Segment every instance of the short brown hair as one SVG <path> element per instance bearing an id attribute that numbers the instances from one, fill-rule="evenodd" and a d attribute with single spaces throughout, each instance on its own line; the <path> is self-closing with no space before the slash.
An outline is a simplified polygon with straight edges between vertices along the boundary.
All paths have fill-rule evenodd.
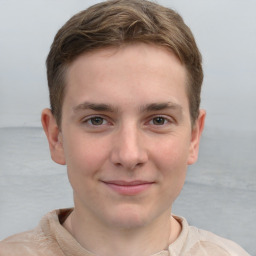
<path id="1" fill-rule="evenodd" d="M 65 78 L 66 70 L 71 62 L 75 60 L 80 54 L 93 50 L 111 46 L 117 47 L 129 43 L 139 42 L 150 43 L 168 48 L 176 55 L 185 66 L 187 70 L 188 82 L 187 90 L 192 124 L 197 119 L 199 112 L 201 87 L 203 79 L 202 61 L 201 56 L 192 33 L 188 26 L 184 22 L 180 15 L 173 10 L 146 0 L 110 0 L 96 4 L 81 12 L 75 15 L 69 20 L 65 24 L 57 33 L 52 44 L 46 63 L 47 65 L 47 74 L 50 98 L 51 109 L 59 127 L 61 126 L 62 105 L 65 93 Z"/>

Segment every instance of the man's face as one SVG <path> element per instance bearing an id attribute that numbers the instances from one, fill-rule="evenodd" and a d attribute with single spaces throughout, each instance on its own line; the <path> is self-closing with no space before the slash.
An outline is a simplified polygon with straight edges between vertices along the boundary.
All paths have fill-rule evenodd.
<path id="1" fill-rule="evenodd" d="M 119 49 L 113 48 L 100 50 L 80 56 L 70 65 L 67 75 L 67 84 L 63 107 L 62 124 L 59 139 L 63 149 L 63 160 L 67 165 L 69 179 L 74 191 L 75 207 L 88 218 L 108 226 L 131 227 L 141 226 L 156 220 L 165 214 L 170 214 L 171 205 L 180 192 L 184 183 L 187 166 L 195 161 L 197 156 L 197 147 L 200 133 L 198 127 L 192 130 L 189 111 L 189 104 L 186 92 L 186 69 L 172 53 L 163 48 L 151 45 L 139 44 L 125 46 Z"/>

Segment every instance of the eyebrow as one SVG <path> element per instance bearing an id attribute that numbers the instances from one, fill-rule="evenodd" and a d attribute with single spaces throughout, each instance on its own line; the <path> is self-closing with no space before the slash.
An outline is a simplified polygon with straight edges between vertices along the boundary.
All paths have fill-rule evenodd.
<path id="1" fill-rule="evenodd" d="M 141 108 L 141 112 L 147 112 L 158 111 L 167 109 L 171 109 L 176 110 L 180 112 L 182 112 L 182 106 L 176 103 L 170 102 L 165 102 L 161 103 L 154 103 L 148 104 L 146 105 Z"/>
<path id="2" fill-rule="evenodd" d="M 74 107 L 73 110 L 75 112 L 77 112 L 81 110 L 86 110 L 88 109 L 96 111 L 111 112 L 115 112 L 117 111 L 115 107 L 111 105 L 102 103 L 99 104 L 95 103 L 88 102 L 84 102 Z"/>
<path id="3" fill-rule="evenodd" d="M 118 108 L 110 104 L 100 103 L 84 102 L 74 107 L 73 110 L 74 112 L 78 112 L 78 111 L 90 109 L 90 110 L 108 112 L 118 112 Z M 182 106 L 176 103 L 170 102 L 163 102 L 161 103 L 155 103 L 147 104 L 141 107 L 140 108 L 140 112 L 148 112 L 159 111 L 167 109 L 171 109 L 177 111 L 182 112 Z"/>

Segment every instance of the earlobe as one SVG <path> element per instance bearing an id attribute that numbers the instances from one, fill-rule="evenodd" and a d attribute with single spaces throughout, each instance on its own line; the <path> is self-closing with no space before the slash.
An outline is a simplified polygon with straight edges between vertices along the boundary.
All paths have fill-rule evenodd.
<path id="1" fill-rule="evenodd" d="M 190 145 L 188 161 L 187 164 L 190 165 L 196 162 L 198 157 L 199 147 L 200 140 L 204 127 L 204 125 L 206 114 L 205 110 L 202 110 L 201 108 L 198 118 L 195 123 L 191 134 L 191 141 Z"/>
<path id="2" fill-rule="evenodd" d="M 45 133 L 47 137 L 50 151 L 52 160 L 59 164 L 64 165 L 66 164 L 65 159 L 64 152 L 63 148 L 62 135 L 57 124 L 55 119 L 50 109 L 45 109 L 42 111 L 41 118 L 41 122 Z"/>

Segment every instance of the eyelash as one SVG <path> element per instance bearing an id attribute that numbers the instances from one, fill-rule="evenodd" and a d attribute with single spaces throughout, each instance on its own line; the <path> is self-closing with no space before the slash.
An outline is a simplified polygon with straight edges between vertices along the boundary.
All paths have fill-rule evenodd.
<path id="1" fill-rule="evenodd" d="M 97 116 L 90 116 L 83 120 L 82 123 L 85 124 L 86 124 L 92 127 L 102 127 L 104 125 L 111 124 L 105 117 L 96 115 Z M 169 122 L 169 124 L 174 122 L 173 121 L 170 117 L 168 118 L 165 116 L 159 115 L 155 115 L 157 116 L 152 116 L 146 124 L 151 124 L 149 125 L 157 126 L 161 127 L 162 126 L 166 126 Z M 93 124 L 93 120 L 97 119 L 97 118 L 103 121 L 97 125 L 98 124 Z M 156 119 L 160 119 L 165 122 L 161 124 L 162 123 L 158 124 L 154 123 L 154 119 L 155 121 Z"/>
<path id="2" fill-rule="evenodd" d="M 82 120 L 82 123 L 87 124 L 90 126 L 94 127 L 99 126 L 99 127 L 103 125 L 107 125 L 105 124 L 109 123 L 105 117 L 99 116 L 92 116 L 88 117 L 86 119 Z M 94 120 L 98 118 L 101 119 L 103 123 L 98 125 L 92 123 L 93 118 Z"/>
<path id="3" fill-rule="evenodd" d="M 152 125 L 159 126 L 163 126 L 169 123 L 173 123 L 172 122 L 171 118 L 167 118 L 167 117 L 160 115 L 156 115 L 158 116 L 154 116 L 150 119 L 149 123 L 154 122 L 154 120 L 159 119 L 163 120 L 165 122 L 162 124 L 156 124 L 152 123 Z"/>

